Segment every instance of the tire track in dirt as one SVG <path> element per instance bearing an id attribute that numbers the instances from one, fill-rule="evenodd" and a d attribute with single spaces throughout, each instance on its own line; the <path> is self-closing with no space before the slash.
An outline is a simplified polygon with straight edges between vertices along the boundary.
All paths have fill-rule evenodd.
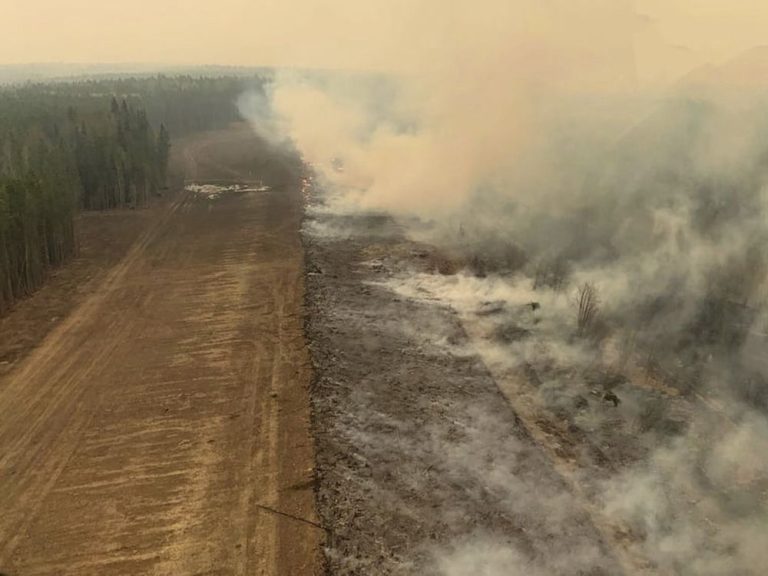
<path id="1" fill-rule="evenodd" d="M 0 398 L 0 414 L 4 415 L 0 436 L 3 453 L 0 457 L 0 469 L 10 468 L 13 476 L 29 477 L 28 481 L 15 483 L 0 492 L 0 507 L 4 512 L 4 520 L 0 526 L 0 564 L 5 561 L 34 515 L 27 511 L 37 510 L 69 458 L 89 418 L 80 400 L 88 391 L 93 373 L 101 368 L 119 346 L 130 322 L 130 317 L 107 318 L 106 327 L 113 335 L 105 344 L 89 340 L 89 318 L 102 311 L 109 298 L 153 238 L 186 198 L 184 193 L 164 215 L 143 235 L 125 258 L 111 271 L 98 292 L 91 297 L 51 334 L 12 378 Z M 30 383 L 40 383 L 31 390 Z"/>
<path id="2" fill-rule="evenodd" d="M 319 572 L 318 553 L 323 532 L 300 519 L 315 520 L 311 485 L 313 454 L 308 432 L 308 367 L 301 320 L 302 256 L 298 233 L 302 202 L 297 188 L 290 187 L 261 194 L 229 195 L 213 200 L 183 192 L 110 272 L 96 292 L 53 331 L 10 375 L 0 397 L 0 570 L 12 574 L 311 574 Z M 221 178 L 222 166 L 227 174 L 242 173 L 241 167 L 226 164 L 233 147 L 266 148 L 246 130 L 236 129 L 199 138 L 186 149 L 187 167 L 197 177 Z M 259 504 L 288 514 L 266 513 Z M 196 161 L 200 155 L 211 156 L 204 164 Z"/>

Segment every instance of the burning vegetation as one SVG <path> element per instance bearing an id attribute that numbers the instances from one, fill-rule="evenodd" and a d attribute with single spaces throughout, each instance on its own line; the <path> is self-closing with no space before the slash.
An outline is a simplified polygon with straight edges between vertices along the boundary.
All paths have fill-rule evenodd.
<path id="1" fill-rule="evenodd" d="M 309 208 L 304 237 L 314 255 L 309 298 L 332 298 L 329 311 L 316 303 L 313 335 L 329 329 L 335 336 L 315 349 L 322 392 L 318 393 L 320 452 L 338 450 L 333 426 L 366 465 L 346 468 L 332 458 L 322 463 L 320 490 L 341 490 L 338 477 L 358 482 L 353 503 L 337 496 L 320 510 L 329 524 L 338 525 L 339 509 L 363 508 L 367 497 L 391 503 L 401 538 L 348 533 L 331 545 L 328 556 L 337 573 L 413 573 L 464 574 L 467 566 L 483 567 L 488 574 L 757 574 L 768 559 L 756 543 L 768 537 L 767 464 L 768 367 L 765 362 L 768 213 L 767 125 L 762 121 L 768 102 L 762 87 L 732 93 L 719 78 L 728 77 L 728 65 L 710 71 L 709 89 L 684 83 L 661 97 L 604 90 L 587 81 L 566 85 L 526 75 L 485 87 L 479 78 L 477 98 L 464 99 L 449 79 L 489 69 L 505 37 L 492 37 L 457 64 L 445 54 L 444 67 L 427 78 L 361 78 L 352 90 L 349 79 L 278 76 L 269 94 L 277 122 L 254 127 L 296 146 L 315 170 L 318 192 Z M 433 402 L 449 422 L 464 422 L 478 405 L 474 395 L 449 400 L 443 387 L 462 386 L 453 380 L 432 381 L 433 359 L 473 358 L 506 401 L 502 420 L 516 423 L 515 439 L 544 455 L 548 465 L 531 467 L 533 476 L 559 483 L 550 495 L 590 533 L 581 538 L 552 519 L 501 503 L 521 496 L 514 489 L 502 496 L 486 486 L 488 476 L 514 487 L 523 474 L 516 466 L 478 466 L 482 479 L 463 468 L 449 424 L 436 445 L 419 444 L 413 418 L 443 430 L 428 417 L 402 413 L 382 402 Z M 432 489 L 430 470 L 439 469 L 469 491 L 488 489 L 499 497 L 493 513 L 471 514 L 471 524 L 455 523 L 450 509 L 424 516 L 407 510 L 413 496 Z M 488 461 L 520 457 L 505 434 L 484 428 L 476 441 L 493 449 Z M 417 381 L 377 355 L 392 346 L 413 356 Z M 550 556 L 513 533 L 544 529 L 557 544 Z M 402 451 L 414 451 L 427 464 L 422 472 L 396 462 Z M 368 369 L 354 377 L 324 360 L 330 356 Z M 346 264 L 334 261 L 332 277 L 327 273 L 329 252 L 347 246 Z M 426 320 L 427 308 L 458 323 L 460 330 Z M 379 572 L 366 562 L 373 556 L 387 558 Z M 600 114 L 608 105 L 623 112 L 609 119 Z M 579 558 L 579 568 L 569 566 L 567 558 Z M 535 482 L 521 492 L 532 498 Z M 323 395 L 333 390 L 335 408 Z M 371 424 L 384 409 L 385 422 Z M 405 475 L 402 485 L 386 479 Z"/>

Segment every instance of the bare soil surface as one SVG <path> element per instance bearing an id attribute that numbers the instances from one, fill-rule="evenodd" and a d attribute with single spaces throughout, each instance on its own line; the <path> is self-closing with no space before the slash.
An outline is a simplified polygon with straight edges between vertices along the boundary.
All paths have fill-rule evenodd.
<path id="1" fill-rule="evenodd" d="M 96 289 L 107 271 L 124 257 L 131 245 L 139 236 L 166 208 L 167 199 L 157 199 L 146 209 L 80 213 L 76 223 L 81 252 L 73 261 L 54 271 L 41 289 L 28 298 L 17 303 L 10 313 L 0 319 L 0 389 L 7 373 L 35 347 L 75 308 Z"/>
<path id="2" fill-rule="evenodd" d="M 179 190 L 170 201 L 140 214 L 87 216 L 94 222 L 83 222 L 82 259 L 64 269 L 41 292 L 19 306 L 4 322 L 1 349 L 9 363 L 0 383 L 0 572 L 11 575 L 88 574 L 318 574 L 318 551 L 325 534 L 316 525 L 312 487 L 314 451 L 309 433 L 308 387 L 310 366 L 302 330 L 303 256 L 300 240 L 301 200 L 296 165 L 290 157 L 272 152 L 243 125 L 176 144 L 188 181 L 259 182 L 273 187 L 269 191 L 226 194 L 213 198 Z"/>

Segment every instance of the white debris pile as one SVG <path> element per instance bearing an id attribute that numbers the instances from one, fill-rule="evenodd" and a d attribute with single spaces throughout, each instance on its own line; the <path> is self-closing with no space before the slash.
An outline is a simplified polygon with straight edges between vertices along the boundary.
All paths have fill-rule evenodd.
<path id="1" fill-rule="evenodd" d="M 185 186 L 185 190 L 192 192 L 198 195 L 207 197 L 209 199 L 215 199 L 223 194 L 230 193 L 264 192 L 270 190 L 269 186 L 262 185 L 234 184 L 227 185 L 217 184 L 190 184 Z"/>

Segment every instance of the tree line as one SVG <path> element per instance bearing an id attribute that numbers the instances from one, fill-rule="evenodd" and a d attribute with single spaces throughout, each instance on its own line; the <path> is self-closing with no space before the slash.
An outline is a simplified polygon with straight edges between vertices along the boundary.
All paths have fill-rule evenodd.
<path id="1" fill-rule="evenodd" d="M 237 105 L 238 97 L 245 91 L 263 91 L 268 81 L 267 75 L 219 76 L 195 76 L 187 74 L 170 76 L 160 74 L 155 76 L 120 76 L 32 85 L 21 87 L 34 92 L 42 90 L 55 93 L 63 98 L 77 98 L 87 94 L 94 98 L 102 98 L 114 95 L 132 102 L 139 102 L 151 124 L 156 127 L 162 124 L 176 137 L 206 130 L 224 127 L 241 119 Z"/>
<path id="2" fill-rule="evenodd" d="M 18 299 L 28 295 L 42 285 L 51 270 L 78 252 L 74 218 L 78 209 L 103 209 L 139 206 L 146 203 L 165 181 L 170 149 L 170 135 L 162 124 L 157 131 L 152 127 L 140 102 L 133 102 L 113 96 L 103 97 L 87 92 L 65 94 L 42 87 L 26 87 L 0 91 L 0 314 L 5 313 Z"/>
<path id="3" fill-rule="evenodd" d="M 236 99 L 246 90 L 263 90 L 268 80 L 265 75 L 195 76 L 187 74 L 175 76 L 108 76 L 99 78 L 10 85 L 0 89 L 0 317 L 17 301 L 40 287 L 52 269 L 77 253 L 77 241 L 74 218 L 78 210 L 99 210 L 143 206 L 166 182 L 172 133 L 177 136 L 224 127 L 240 119 Z"/>

